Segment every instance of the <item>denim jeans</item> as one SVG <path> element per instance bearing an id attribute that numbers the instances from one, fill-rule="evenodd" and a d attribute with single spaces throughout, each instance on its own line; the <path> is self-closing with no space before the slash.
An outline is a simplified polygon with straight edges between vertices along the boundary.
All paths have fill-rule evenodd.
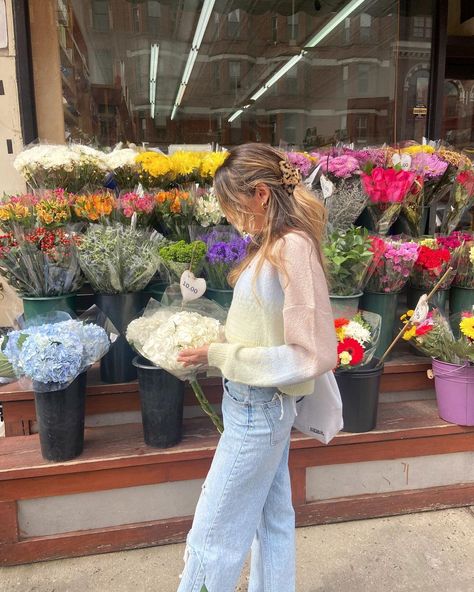
<path id="1" fill-rule="evenodd" d="M 201 592 L 204 584 L 209 592 L 234 592 L 247 554 L 252 549 L 249 592 L 295 592 L 295 522 L 288 465 L 290 434 L 296 411 L 293 398 L 279 393 L 276 388 L 258 388 L 224 380 L 223 405 L 224 432 L 220 440 L 196 509 L 192 528 L 188 535 L 185 556 L 185 565 L 178 592 Z"/>

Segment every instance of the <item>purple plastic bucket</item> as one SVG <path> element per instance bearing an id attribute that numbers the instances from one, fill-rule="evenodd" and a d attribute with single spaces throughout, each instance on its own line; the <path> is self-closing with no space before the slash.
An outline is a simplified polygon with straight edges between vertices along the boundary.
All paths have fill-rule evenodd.
<path id="1" fill-rule="evenodd" d="M 435 386 L 438 409 L 439 414 L 441 418 L 448 422 L 464 426 L 474 426 L 474 366 L 464 365 L 465 366 L 443 362 L 433 359 L 432 364 L 433 372 L 435 380 Z"/>

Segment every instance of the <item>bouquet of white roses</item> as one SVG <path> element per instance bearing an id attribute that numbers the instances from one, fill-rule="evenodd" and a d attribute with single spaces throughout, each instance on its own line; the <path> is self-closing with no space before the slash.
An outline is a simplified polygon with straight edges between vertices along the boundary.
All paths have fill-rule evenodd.
<path id="1" fill-rule="evenodd" d="M 211 343 L 223 341 L 223 325 L 226 315 L 226 311 L 214 302 L 202 298 L 194 301 L 182 303 L 175 301 L 168 306 L 154 300 L 150 301 L 143 315 L 130 323 L 127 329 L 126 337 L 131 346 L 142 356 L 156 365 L 182 380 L 189 380 L 195 394 L 203 410 L 208 414 L 220 433 L 224 430 L 220 419 L 207 400 L 196 378 L 197 373 L 203 369 L 198 366 L 185 366 L 178 361 L 178 356 L 181 350 L 198 348 Z"/>

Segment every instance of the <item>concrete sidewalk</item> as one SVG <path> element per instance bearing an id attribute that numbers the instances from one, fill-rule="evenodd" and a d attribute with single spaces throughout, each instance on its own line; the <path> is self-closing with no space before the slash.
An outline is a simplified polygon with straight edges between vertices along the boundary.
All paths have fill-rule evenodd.
<path id="1" fill-rule="evenodd" d="M 474 508 L 462 508 L 379 519 L 359 521 L 297 529 L 297 592 L 440 592 L 474 592 Z M 27 565 L 0 569 L 0 592 L 176 592 L 178 575 L 182 569 L 183 545 L 169 545 L 160 547 Z M 247 591 L 247 567 L 242 576 L 239 592 Z"/>

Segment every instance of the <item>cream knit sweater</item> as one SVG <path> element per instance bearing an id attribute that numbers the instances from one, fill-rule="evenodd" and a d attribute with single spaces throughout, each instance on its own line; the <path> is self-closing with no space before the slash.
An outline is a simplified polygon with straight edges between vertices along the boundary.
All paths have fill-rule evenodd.
<path id="1" fill-rule="evenodd" d="M 316 376 L 334 368 L 337 361 L 337 345 L 326 280 L 318 256 L 310 239 L 302 233 L 292 232 L 279 240 L 286 273 L 281 273 L 268 262 L 264 264 L 258 276 L 254 281 L 255 262 L 251 262 L 238 279 L 226 324 L 226 343 L 213 343 L 209 349 L 209 365 L 218 368 L 227 379 L 254 386 L 266 387 L 275 386 L 287 395 L 300 396 L 312 393 Z"/>

